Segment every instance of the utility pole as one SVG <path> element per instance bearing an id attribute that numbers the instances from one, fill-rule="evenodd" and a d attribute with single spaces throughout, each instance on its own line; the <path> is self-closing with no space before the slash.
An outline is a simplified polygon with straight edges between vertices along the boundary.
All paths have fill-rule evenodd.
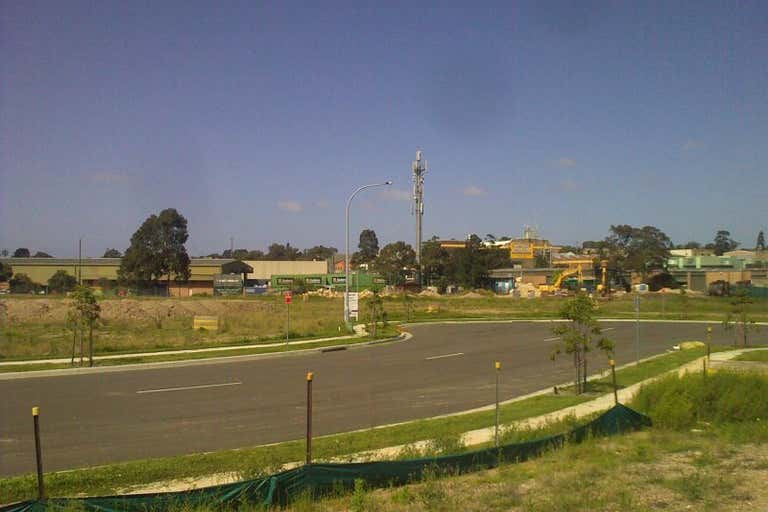
<path id="1" fill-rule="evenodd" d="M 419 149 L 416 153 L 416 160 L 412 162 L 413 197 L 414 203 L 412 212 L 416 217 L 416 244 L 415 248 L 417 273 L 416 278 L 417 285 L 421 286 L 421 280 L 422 276 L 421 267 L 422 226 L 422 219 L 424 211 L 423 198 L 423 193 L 424 175 L 427 171 L 427 165 L 426 161 L 422 161 L 422 153 Z"/>
<path id="2" fill-rule="evenodd" d="M 230 256 L 231 258 L 234 251 L 234 237 L 230 237 Z"/>

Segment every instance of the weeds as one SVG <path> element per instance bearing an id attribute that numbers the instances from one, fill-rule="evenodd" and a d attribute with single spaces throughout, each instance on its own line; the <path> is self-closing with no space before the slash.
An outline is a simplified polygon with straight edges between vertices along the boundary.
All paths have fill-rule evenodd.
<path id="1" fill-rule="evenodd" d="M 697 426 L 706 428 L 708 424 L 722 424 L 752 422 L 757 422 L 768 417 L 768 377 L 762 375 L 719 371 L 706 376 L 699 374 L 687 374 L 682 377 L 671 375 L 642 387 L 632 402 L 632 407 L 649 415 L 656 426 L 677 430 L 686 430 Z"/>

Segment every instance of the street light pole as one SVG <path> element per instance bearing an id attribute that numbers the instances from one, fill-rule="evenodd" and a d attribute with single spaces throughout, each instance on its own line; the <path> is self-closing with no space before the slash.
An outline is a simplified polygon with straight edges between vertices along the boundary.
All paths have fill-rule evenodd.
<path id="1" fill-rule="evenodd" d="M 350 326 L 349 297 L 349 282 L 350 274 L 349 270 L 350 266 L 349 241 L 350 207 L 352 201 L 356 194 L 365 189 L 378 186 L 387 186 L 392 184 L 391 180 L 383 183 L 376 183 L 362 186 L 356 189 L 349 197 L 346 206 L 346 221 L 345 252 L 345 284 L 344 307 L 344 320 L 348 330 Z"/>

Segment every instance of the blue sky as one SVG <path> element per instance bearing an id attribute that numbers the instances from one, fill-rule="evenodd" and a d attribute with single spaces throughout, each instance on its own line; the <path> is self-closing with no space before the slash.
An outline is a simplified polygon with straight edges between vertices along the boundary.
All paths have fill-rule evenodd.
<path id="1" fill-rule="evenodd" d="M 537 226 L 542 236 L 563 244 L 605 237 L 611 224 L 656 225 L 678 242 L 712 240 L 716 229 L 727 229 L 747 246 L 753 247 L 757 232 L 768 224 L 768 4 L 762 2 L 475 2 L 439 8 L 417 3 L 326 3 L 322 8 L 290 3 L 179 1 L 150 2 L 8 1 L 0 9 L 0 248 L 28 247 L 62 256 L 75 255 L 78 238 L 84 235 L 87 255 L 100 256 L 106 246 L 126 249 L 130 236 L 148 214 L 173 206 L 189 219 L 189 252 L 196 255 L 227 249 L 231 235 L 237 247 L 264 248 L 274 240 L 302 247 L 320 244 L 343 248 L 345 198 L 359 185 L 392 179 L 390 191 L 366 190 L 352 204 L 352 232 L 373 227 L 382 243 L 414 239 L 414 218 L 409 214 L 410 163 L 419 147 L 431 165 L 425 186 L 425 236 L 462 237 L 469 233 L 519 236 L 525 224 Z"/>

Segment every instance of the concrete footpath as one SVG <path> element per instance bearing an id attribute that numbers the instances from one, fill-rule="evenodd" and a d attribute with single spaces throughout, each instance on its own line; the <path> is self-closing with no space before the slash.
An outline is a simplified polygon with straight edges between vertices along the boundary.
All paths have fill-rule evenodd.
<path id="1" fill-rule="evenodd" d="M 537 428 L 570 417 L 580 418 L 607 410 L 614 405 L 614 393 L 608 393 L 587 402 L 542 415 L 499 426 L 502 431 L 506 428 Z M 242 477 L 238 472 L 226 472 L 201 477 L 164 481 L 120 490 L 122 494 L 131 494 L 180 491 L 240 481 Z M 423 450 L 428 448 L 431 440 L 421 440 L 411 443 L 387 447 L 370 451 L 346 455 L 335 458 L 332 462 L 360 462 L 395 459 L 404 449 L 415 450 Z M 618 400 L 622 403 L 628 403 L 643 385 L 652 382 L 672 373 L 684 374 L 703 370 L 706 357 L 701 357 L 678 368 L 618 390 Z M 730 351 L 713 353 L 708 364 L 711 369 L 726 368 L 730 370 L 738 367 L 740 362 L 730 361 L 735 357 L 745 352 L 762 349 L 739 349 Z M 462 433 L 462 440 L 465 446 L 474 446 L 494 441 L 495 430 L 493 426 Z M 551 388 L 509 400 L 503 404 L 519 401 L 533 396 L 551 393 Z M 294 462 L 283 465 L 281 469 L 285 470 L 300 466 L 304 462 Z M 492 409 L 494 404 L 485 407 L 456 414 Z M 603 373 L 590 376 L 590 380 L 604 377 Z"/>

